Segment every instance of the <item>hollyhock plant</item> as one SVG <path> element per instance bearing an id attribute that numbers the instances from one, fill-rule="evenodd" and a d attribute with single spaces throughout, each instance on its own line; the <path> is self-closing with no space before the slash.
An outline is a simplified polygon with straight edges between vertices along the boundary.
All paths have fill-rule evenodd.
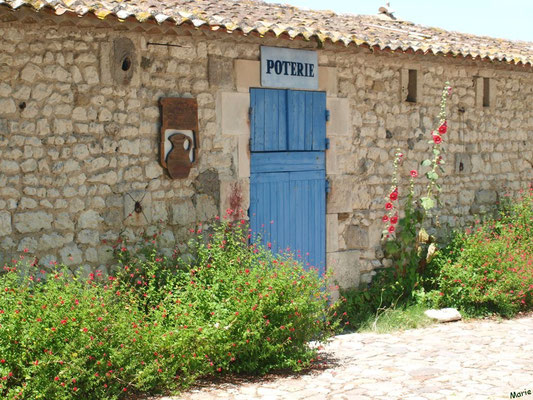
<path id="1" fill-rule="evenodd" d="M 421 166 L 431 168 L 425 174 L 428 181 L 425 193 L 419 198 L 415 198 L 415 180 L 420 174 L 415 168 L 409 172 L 409 191 L 404 199 L 400 199 L 399 180 L 399 167 L 403 159 L 403 154 L 398 148 L 393 163 L 393 170 L 392 185 L 385 206 L 387 212 L 387 219 L 383 218 L 383 223 L 387 225 L 383 232 L 385 255 L 392 260 L 397 272 L 397 277 L 401 277 L 404 287 L 404 293 L 411 293 L 418 281 L 420 272 L 430 260 L 435 250 L 434 238 L 428 235 L 424 227 L 431 214 L 431 210 L 436 206 L 441 188 L 437 183 L 439 177 L 438 172 L 443 172 L 443 139 L 442 135 L 448 132 L 448 124 L 446 118 L 446 106 L 447 98 L 451 93 L 451 88 L 447 82 L 442 92 L 438 128 L 430 132 L 431 140 L 427 142 L 433 146 L 432 150 L 433 158 L 422 161 Z"/>

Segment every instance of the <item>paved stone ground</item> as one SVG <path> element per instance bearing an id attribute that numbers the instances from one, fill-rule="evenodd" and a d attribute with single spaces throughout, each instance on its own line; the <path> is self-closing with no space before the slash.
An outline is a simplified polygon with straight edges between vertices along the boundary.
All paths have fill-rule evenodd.
<path id="1" fill-rule="evenodd" d="M 179 397 L 160 399 L 205 400 L 249 400 L 253 399 L 270 400 L 323 400 L 404 399 L 408 400 L 455 399 L 509 399 L 511 391 L 533 390 L 533 314 L 529 316 L 506 321 L 482 320 L 435 325 L 428 328 L 389 334 L 349 334 L 336 337 L 327 345 L 322 354 L 327 362 L 326 367 L 295 376 L 277 376 L 256 380 L 243 380 L 239 382 L 213 383 L 193 389 Z M 520 398 L 533 400 L 533 395 L 526 395 Z"/>

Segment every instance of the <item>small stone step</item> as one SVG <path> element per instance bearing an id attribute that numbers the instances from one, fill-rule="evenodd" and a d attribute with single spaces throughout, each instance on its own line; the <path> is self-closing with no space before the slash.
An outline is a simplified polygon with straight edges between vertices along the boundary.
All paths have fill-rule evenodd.
<path id="1" fill-rule="evenodd" d="M 461 315 L 457 309 L 453 308 L 446 308 L 438 310 L 433 309 L 425 311 L 425 315 L 430 318 L 442 323 L 445 322 L 450 322 L 457 321 L 462 319 Z"/>

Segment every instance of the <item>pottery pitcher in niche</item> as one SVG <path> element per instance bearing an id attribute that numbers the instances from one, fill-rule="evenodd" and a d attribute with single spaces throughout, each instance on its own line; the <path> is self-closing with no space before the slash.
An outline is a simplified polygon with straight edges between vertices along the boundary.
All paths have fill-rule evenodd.
<path id="1" fill-rule="evenodd" d="M 160 100 L 162 116 L 161 135 L 161 163 L 167 170 L 172 179 L 180 179 L 187 178 L 192 167 L 196 160 L 198 144 L 198 128 L 197 103 L 195 99 L 185 98 L 164 98 Z"/>

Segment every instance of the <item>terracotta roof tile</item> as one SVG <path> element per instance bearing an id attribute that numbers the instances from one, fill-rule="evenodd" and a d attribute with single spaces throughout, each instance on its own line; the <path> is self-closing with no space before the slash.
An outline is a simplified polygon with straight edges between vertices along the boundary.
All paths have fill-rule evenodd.
<path id="1" fill-rule="evenodd" d="M 189 23 L 197 27 L 205 26 L 213 30 L 224 29 L 229 32 L 240 31 L 246 34 L 253 32 L 264 35 L 270 32 L 278 36 L 285 34 L 292 38 L 300 37 L 307 40 L 315 38 L 320 41 L 340 42 L 346 45 L 353 44 L 392 50 L 429 52 L 436 54 L 441 53 L 456 56 L 477 57 L 517 64 L 533 65 L 533 42 L 513 41 L 448 31 L 419 25 L 404 21 L 383 19 L 376 16 L 337 14 L 331 11 L 320 11 L 298 8 L 288 5 L 270 4 L 254 0 L 164 0 L 6 0 L 0 0 L 0 5 L 6 5 L 13 10 L 26 6 L 39 10 L 50 7 L 58 16 L 68 11 L 81 16 L 91 13 L 101 19 L 114 16 L 121 20 L 133 17 L 141 23 L 151 19 L 159 23 L 168 22 L 178 25 Z"/>

